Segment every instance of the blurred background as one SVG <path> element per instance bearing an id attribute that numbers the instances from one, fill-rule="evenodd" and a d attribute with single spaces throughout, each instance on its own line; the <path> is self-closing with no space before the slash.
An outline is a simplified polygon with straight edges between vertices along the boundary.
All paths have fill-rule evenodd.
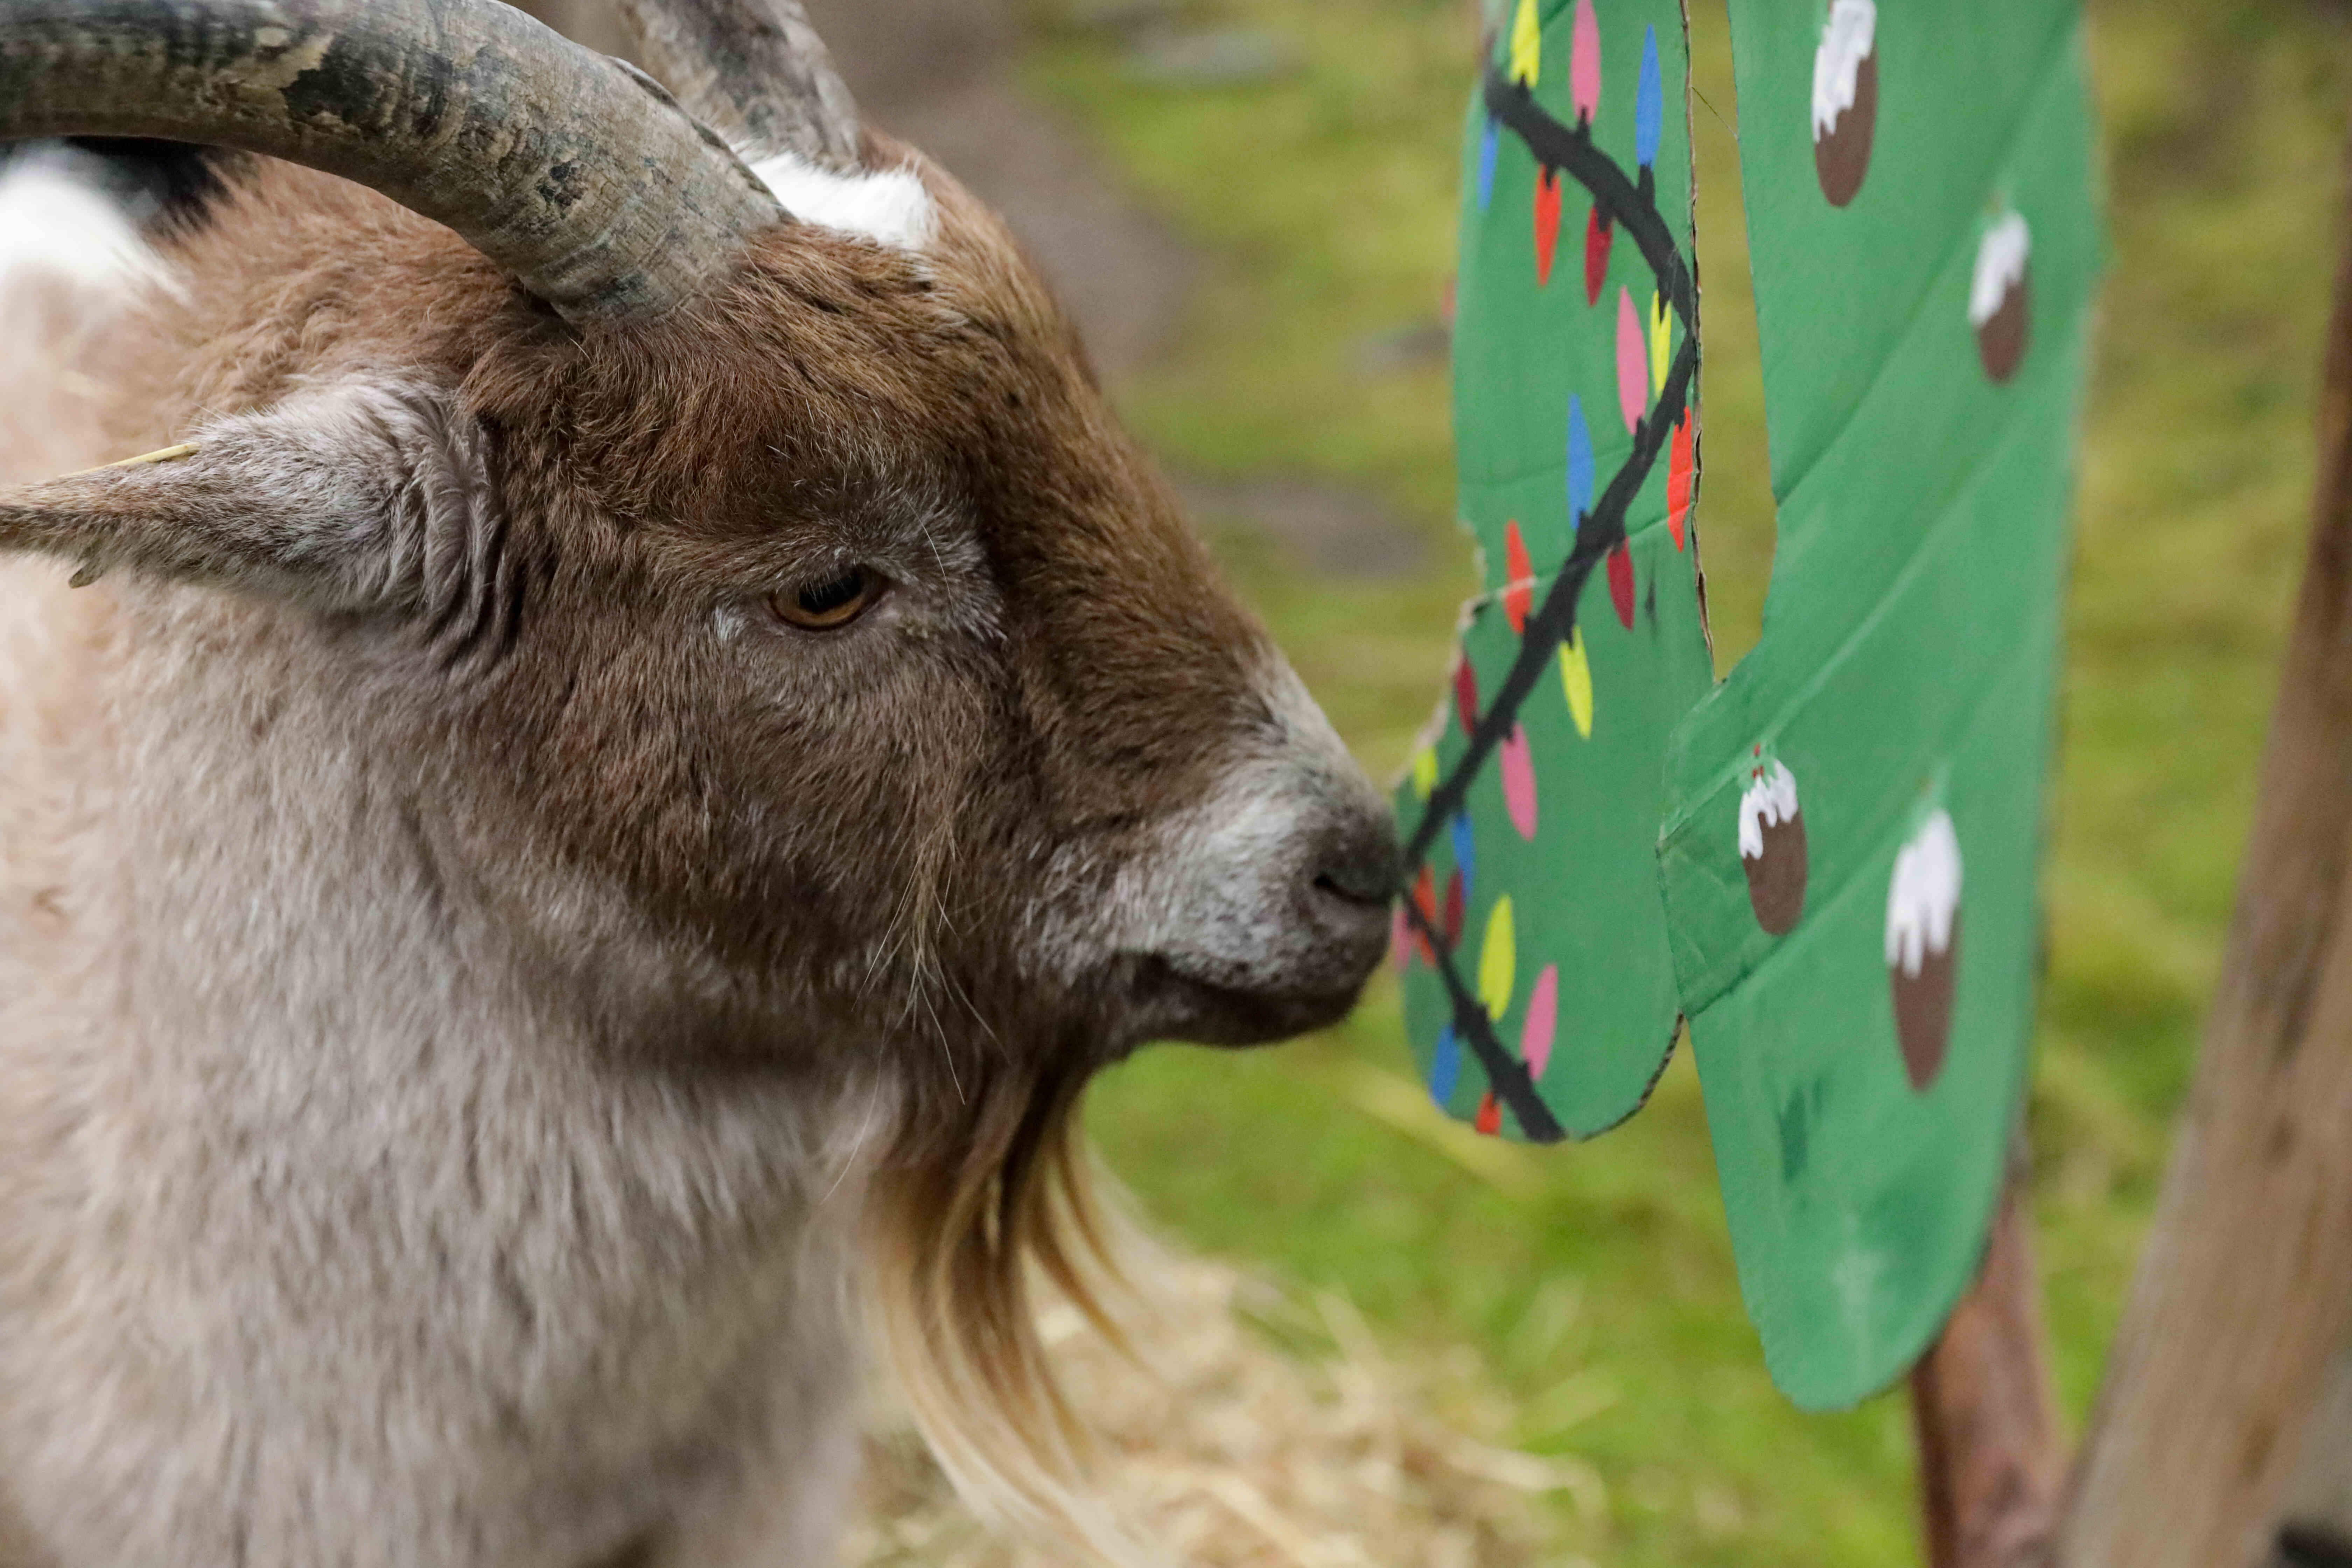
<path id="1" fill-rule="evenodd" d="M 1801 1415 L 1771 1391 L 1740 1305 L 1694 1073 L 1681 1053 L 1643 1115 L 1595 1144 L 1541 1152 L 1504 1146 L 1441 1121 L 1413 1076 L 1387 976 L 1348 1025 L 1305 1044 L 1240 1057 L 1163 1047 L 1108 1076 L 1088 1110 L 1094 1142 L 1172 1254 L 1223 1260 L 1183 1275 L 1204 1322 L 1237 1300 L 1250 1326 L 1207 1344 L 1142 1428 L 1214 1404 L 1245 1429 L 1185 1473 L 1242 1523 L 1230 1562 L 1878 1565 L 1916 1554 L 1908 1416 L 1898 1392 L 1841 1416 Z M 1179 479 L 1227 567 L 1375 776 L 1391 775 L 1439 693 L 1470 554 L 1453 525 L 1446 334 L 1461 126 L 1477 41 L 1474 0 L 809 0 L 869 119 L 919 143 L 1006 213 L 1066 291 L 1130 421 Z M 2317 0 L 2095 0 L 2089 25 L 2114 244 L 2085 432 L 2057 820 L 2045 879 L 2049 948 L 2031 1121 L 2041 1254 L 2063 1405 L 2079 1429 L 2129 1279 L 2216 969 L 2305 526 L 2315 382 L 2341 205 L 2352 9 Z M 1734 136 L 1738 112 L 1721 0 L 1691 0 L 1705 362 L 1700 530 L 1720 670 L 1756 640 L 1774 537 Z M 938 1503 L 912 1471 L 885 1477 L 853 1550 L 871 1562 L 982 1561 L 949 1525 L 890 1526 Z M 1349 1542 L 1285 1522 L 1293 1495 L 1362 1483 L 1422 1534 Z M 599 47 L 619 48 L 601 0 L 533 5 Z M 1339 1469 L 1271 1481 L 1292 1418 Z M 1261 1351 L 1304 1370 L 1276 1395 L 1259 1386 Z M 1263 1396 L 1291 1415 L 1234 1415 Z"/>

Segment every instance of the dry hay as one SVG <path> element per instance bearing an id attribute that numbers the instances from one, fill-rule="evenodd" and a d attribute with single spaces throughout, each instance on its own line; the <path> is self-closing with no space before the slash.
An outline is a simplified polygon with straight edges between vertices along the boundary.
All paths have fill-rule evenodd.
<path id="1" fill-rule="evenodd" d="M 1597 1474 L 1577 1460 L 1536 1458 L 1498 1446 L 1515 1412 L 1466 1353 L 1409 1366 L 1389 1361 L 1354 1310 L 1332 1297 L 1302 1303 L 1207 1261 L 1161 1259 L 1149 1271 L 1153 1310 L 1131 1329 L 1141 1368 L 1063 1305 L 1048 1309 L 1044 1326 L 1075 1404 L 1100 1437 L 1093 1474 L 1100 1497 L 1127 1528 L 1172 1563 L 1208 1568 L 1504 1568 L 1578 1562 L 1559 1556 L 1559 1518 L 1544 1495 L 1562 1491 L 1580 1516 L 1597 1521 L 1605 1505 Z M 843 1563 L 862 1568 L 1072 1568 L 1065 1555 L 992 1537 L 961 1505 L 910 1430 L 884 1419 L 869 1438 L 860 1506 L 848 1531 Z"/>

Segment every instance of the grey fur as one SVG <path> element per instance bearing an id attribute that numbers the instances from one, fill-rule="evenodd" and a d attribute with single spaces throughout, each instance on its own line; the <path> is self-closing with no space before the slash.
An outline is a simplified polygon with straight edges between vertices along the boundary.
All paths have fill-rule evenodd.
<path id="1" fill-rule="evenodd" d="M 12 791 L 0 977 L 0 1488 L 58 1563 L 582 1568 L 642 1542 L 656 1563 L 815 1562 L 847 1461 L 854 1345 L 844 1314 L 843 1225 L 860 1191 L 847 1163 L 878 1084 L 851 1082 L 822 1095 L 794 1079 L 703 1084 L 614 1058 L 614 1032 L 659 1032 L 660 1010 L 622 1020 L 541 954 L 625 947 L 628 917 L 595 887 L 553 868 L 486 878 L 433 803 L 450 787 L 394 710 L 359 730 L 346 658 L 264 613 L 221 620 L 173 590 L 123 578 L 142 636 L 58 734 L 38 705 L 16 702 L 0 736 Z M 45 591 L 37 567 L 0 571 L 0 598 L 18 608 Z"/>
<path id="2" fill-rule="evenodd" d="M 191 582 L 246 586 L 331 611 L 396 610 L 478 634 L 494 616 L 503 574 L 501 525 L 481 431 L 452 408 L 446 394 L 398 377 L 366 376 L 312 390 L 266 412 L 220 419 L 197 431 L 185 456 L 103 468 L 54 481 L 0 503 L 0 542 L 79 560 L 78 586 L 125 564 Z"/>
<path id="3" fill-rule="evenodd" d="M 1313 878 L 1344 839 L 1373 861 L 1394 852 L 1384 812 L 1279 663 L 1253 666 L 1254 626 L 1213 597 L 1192 554 L 1124 602 L 1145 632 L 1171 591 L 1191 594 L 1171 665 L 1036 700 L 1065 727 L 1126 705 L 1184 742 L 1134 779 L 986 701 L 1015 651 L 1071 644 L 1070 620 L 1019 631 L 1022 601 L 938 476 L 812 474 L 809 497 L 731 535 L 630 518 L 577 476 L 600 455 L 583 443 L 531 470 L 513 425 L 478 425 L 433 372 L 353 362 L 261 411 L 199 424 L 188 456 L 51 481 L 0 501 L 0 1568 L 585 1568 L 821 1564 L 853 1458 L 861 1309 L 849 1290 L 895 1173 L 868 1140 L 915 1130 L 943 1165 L 982 1183 L 1006 1150 L 954 1120 L 967 1084 L 1070 1081 L 1156 1034 L 1257 1040 L 1336 1017 L 1379 949 L 1380 907 L 1324 898 Z M 109 439 L 95 422 L 24 429 L 66 408 L 63 370 L 0 400 L 1 479 Z M 853 628 L 793 631 L 772 599 L 851 563 L 872 563 L 892 587 Z M 142 288 L 152 256 L 89 277 L 0 267 L 0 330 L 21 281 L 64 292 L 76 342 Z M 1087 853 L 1045 864 L 1075 837 L 1024 751 L 1034 735 L 1060 788 L 1109 800 Z M 200 336 L 203 279 L 162 314 Z M 996 1128 L 1017 1138 L 1033 1102 L 998 1094 Z M 114 569 L 96 588 L 68 590 L 68 567 Z M 1046 453 L 1071 431 L 1013 426 Z M 518 522 L 562 563 L 530 560 Z"/>

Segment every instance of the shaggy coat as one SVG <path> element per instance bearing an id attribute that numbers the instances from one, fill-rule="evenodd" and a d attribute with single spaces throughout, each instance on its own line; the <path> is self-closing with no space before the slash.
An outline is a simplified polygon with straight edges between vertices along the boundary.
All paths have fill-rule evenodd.
<path id="1" fill-rule="evenodd" d="M 803 222 L 768 233 L 709 296 L 650 323 L 568 323 L 446 230 L 352 184 L 258 158 L 210 163 L 217 186 L 135 233 L 102 165 L 47 153 L 0 175 L 0 484 L 183 443 L 193 452 L 1 494 L 0 597 L 0 1564 L 821 1564 L 852 1455 L 859 1321 L 880 1327 L 924 1424 L 957 1477 L 1020 1520 L 1108 1540 L 1069 1486 L 1067 1434 L 1039 1363 L 1023 1285 L 1033 1258 L 1084 1294 L 1070 1119 L 1086 1078 L 1149 1038 L 1270 1039 L 1343 1012 L 1381 946 L 1392 845 L 1383 808 L 1109 414 L 1069 328 L 1000 224 L 936 169 L 912 162 L 936 212 L 919 247 Z M 836 580 L 884 585 L 850 625 L 805 630 L 776 608 Z"/>

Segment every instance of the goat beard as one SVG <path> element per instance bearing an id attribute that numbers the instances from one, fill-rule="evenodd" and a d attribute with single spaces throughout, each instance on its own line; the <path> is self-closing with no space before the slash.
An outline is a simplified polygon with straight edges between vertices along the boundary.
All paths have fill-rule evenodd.
<path id="1" fill-rule="evenodd" d="M 1102 1204 L 1076 1121 L 1090 1067 L 1019 1067 L 999 1062 L 968 1076 L 951 1096 L 943 1086 L 909 1097 L 888 1148 L 870 1172 L 865 1234 L 865 1291 L 883 1352 L 917 1426 L 965 1502 L 992 1521 L 1117 1565 L 1151 1562 L 1082 1489 L 1088 1436 L 1056 1382 L 1036 1322 L 1036 1286 L 1046 1283 L 1115 1345 L 1134 1354 L 1107 1302 L 1130 1290 L 1121 1258 L 1132 1249 L 1124 1221 Z"/>

